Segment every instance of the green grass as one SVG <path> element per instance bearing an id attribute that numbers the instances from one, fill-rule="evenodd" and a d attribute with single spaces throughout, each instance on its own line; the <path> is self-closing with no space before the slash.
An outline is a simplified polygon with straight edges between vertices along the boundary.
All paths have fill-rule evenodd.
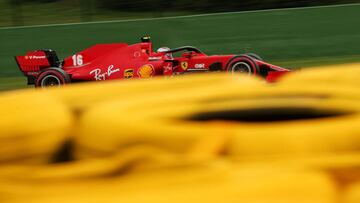
<path id="1" fill-rule="evenodd" d="M 30 87 L 26 85 L 27 83 L 26 78 L 24 77 L 9 77 L 5 78 L 0 78 L 0 92 L 3 91 L 7 90 L 20 89 L 26 88 Z"/>
<path id="2" fill-rule="evenodd" d="M 185 45 L 193 45 L 210 54 L 218 54 L 255 52 L 270 62 L 292 68 L 325 64 L 355 62 L 360 61 L 360 5 L 339 7 L 290 10 L 284 10 L 264 12 L 224 14 L 198 17 L 144 21 L 75 25 L 31 28 L 13 29 L 0 29 L 0 77 L 12 77 L 21 76 L 13 59 L 14 55 L 21 55 L 30 50 L 48 48 L 56 50 L 61 57 L 69 56 L 96 43 L 104 43 L 121 42 L 136 43 L 142 35 L 148 34 L 152 36 L 155 48 L 161 46 L 175 47 Z M 5 81 L 0 81 L 0 86 L 2 86 Z"/>

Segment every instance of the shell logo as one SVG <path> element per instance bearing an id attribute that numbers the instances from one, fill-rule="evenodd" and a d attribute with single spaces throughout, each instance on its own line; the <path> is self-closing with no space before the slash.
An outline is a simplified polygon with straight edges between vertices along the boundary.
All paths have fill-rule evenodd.
<path id="1" fill-rule="evenodd" d="M 144 78 L 150 78 L 154 75 L 155 71 L 153 66 L 150 64 L 146 64 L 148 65 L 143 65 L 143 66 L 139 68 L 138 73 L 139 77 Z"/>

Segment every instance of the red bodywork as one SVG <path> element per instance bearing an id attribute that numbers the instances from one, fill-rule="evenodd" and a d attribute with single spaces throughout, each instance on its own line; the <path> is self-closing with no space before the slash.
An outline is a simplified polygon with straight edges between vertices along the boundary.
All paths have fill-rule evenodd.
<path id="1" fill-rule="evenodd" d="M 155 52 L 153 51 L 151 42 L 136 43 L 138 44 L 128 45 L 124 43 L 104 44 L 98 44 L 67 58 L 62 61 L 58 59 L 55 52 L 51 50 L 42 50 L 30 52 L 23 56 L 17 56 L 16 60 L 21 70 L 29 79 L 29 84 L 34 84 L 38 76 L 42 72 L 51 67 L 62 69 L 70 78 L 71 82 L 103 80 L 139 78 L 150 78 L 156 76 L 169 76 L 186 73 L 216 71 L 229 71 L 229 64 L 231 60 L 237 57 L 245 57 L 249 58 L 256 63 L 257 68 L 252 70 L 251 74 L 264 77 L 268 82 L 272 82 L 276 80 L 285 73 L 289 72 L 289 70 L 267 63 L 259 59 L 245 55 L 214 55 L 208 56 L 197 49 L 193 47 L 187 46 L 162 52 Z M 171 57 L 177 53 L 183 53 L 178 57 Z"/>

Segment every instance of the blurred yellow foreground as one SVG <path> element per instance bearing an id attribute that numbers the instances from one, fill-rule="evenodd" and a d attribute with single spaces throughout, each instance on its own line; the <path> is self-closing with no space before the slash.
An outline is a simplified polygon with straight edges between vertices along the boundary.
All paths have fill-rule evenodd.
<path id="1" fill-rule="evenodd" d="M 360 203 L 360 64 L 305 70 L 289 74 L 276 84 L 266 84 L 259 79 L 238 75 L 216 74 L 190 75 L 183 77 L 82 84 L 43 90 L 23 90 L 0 94 L 0 110 L 1 114 L 0 133 L 0 201 L 15 203 L 80 203 L 116 202 L 129 203 L 151 202 L 158 203 L 240 202 L 248 203 Z"/>

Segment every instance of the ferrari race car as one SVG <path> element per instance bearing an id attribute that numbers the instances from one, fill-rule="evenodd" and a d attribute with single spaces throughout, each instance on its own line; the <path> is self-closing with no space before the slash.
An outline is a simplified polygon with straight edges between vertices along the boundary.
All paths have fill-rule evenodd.
<path id="1" fill-rule="evenodd" d="M 195 47 L 189 46 L 185 46 L 173 49 L 165 47 L 160 48 L 155 52 L 152 48 L 152 44 L 149 37 L 143 37 L 141 43 L 130 45 L 125 43 L 103 44 L 98 44 L 66 58 L 62 62 L 58 57 L 55 51 L 49 49 L 32 51 L 23 56 L 16 56 L 15 59 L 20 69 L 28 79 L 28 84 L 38 87 L 55 86 L 59 86 L 68 83 L 86 81 L 97 81 L 117 79 L 148 78 L 156 76 L 170 76 L 182 74 L 203 72 L 224 71 L 232 73 L 241 73 L 251 75 L 256 75 L 265 78 L 268 82 L 272 82 L 285 73 L 289 72 L 289 70 L 264 62 L 260 57 L 254 54 L 228 55 L 214 55 L 208 56 Z"/>

